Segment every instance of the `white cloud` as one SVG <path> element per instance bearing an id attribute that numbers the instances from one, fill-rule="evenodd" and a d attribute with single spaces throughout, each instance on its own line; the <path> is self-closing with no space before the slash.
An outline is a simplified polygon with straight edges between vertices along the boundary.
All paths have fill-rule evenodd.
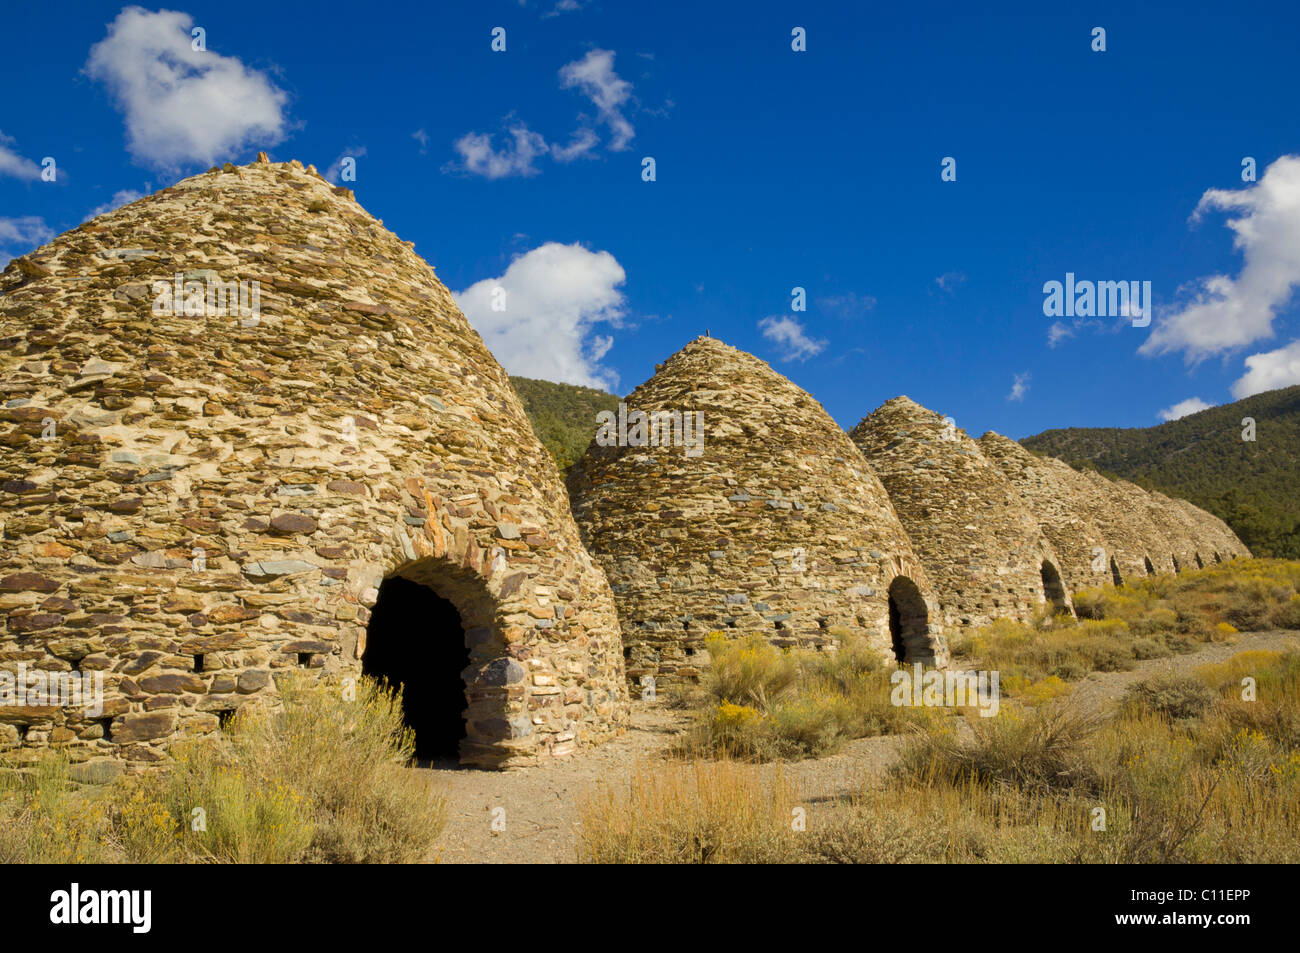
<path id="1" fill-rule="evenodd" d="M 563 147 L 553 143 L 550 150 L 554 160 L 565 163 L 581 158 L 590 158 L 595 148 L 599 143 L 599 138 L 593 130 L 582 126 L 574 132 L 569 145 Z"/>
<path id="2" fill-rule="evenodd" d="M 875 308 L 877 301 L 873 296 L 863 295 L 851 291 L 840 295 L 829 296 L 816 299 L 816 305 L 845 319 L 861 316 Z"/>
<path id="3" fill-rule="evenodd" d="M 1013 401 L 1017 402 L 1022 401 L 1029 388 L 1028 383 L 1031 376 L 1029 372 L 1019 373 L 1014 375 L 1013 387 L 1006 397 L 1007 401 Z"/>
<path id="4" fill-rule="evenodd" d="M 425 129 L 421 128 L 412 133 L 412 138 L 416 140 L 420 143 L 420 149 L 419 151 L 422 155 L 427 153 L 427 148 L 430 138 Z"/>
<path id="5" fill-rule="evenodd" d="M 149 12 L 139 7 L 127 7 L 109 27 L 108 36 L 92 47 L 84 71 L 105 84 L 125 118 L 129 151 L 136 160 L 168 171 L 190 163 L 217 164 L 248 145 L 269 146 L 282 140 L 286 127 L 284 109 L 288 96 L 260 72 L 246 68 L 238 58 L 191 49 L 192 16 L 174 11 Z"/>
<path id="6" fill-rule="evenodd" d="M 22 217 L 0 217 L 0 246 L 9 246 L 13 245 L 28 246 L 27 251 L 45 243 L 54 237 L 54 232 L 40 216 L 24 216 Z"/>
<path id="7" fill-rule="evenodd" d="M 623 268 L 609 251 L 593 252 L 576 243 L 568 245 L 550 241 L 514 259 L 502 276 L 480 281 L 453 296 L 496 358 L 512 374 L 612 390 L 617 386 L 617 375 L 598 364 L 613 344 L 612 336 L 592 336 L 594 326 L 604 322 L 617 328 L 624 311 L 624 296 L 618 288 L 627 279 Z M 497 288 L 504 291 L 505 310 L 493 310 L 493 302 L 502 300 Z"/>
<path id="8" fill-rule="evenodd" d="M 341 173 L 343 160 L 347 158 L 359 159 L 367 154 L 366 146 L 361 146 L 346 150 L 337 157 L 322 175 L 326 180 L 334 184 L 338 184 L 338 177 Z"/>
<path id="9" fill-rule="evenodd" d="M 1049 347 L 1054 347 L 1062 340 L 1074 336 L 1075 332 L 1075 328 L 1058 321 L 1052 324 L 1048 331 L 1048 341 Z"/>
<path id="10" fill-rule="evenodd" d="M 594 158 L 600 139 L 586 115 L 580 115 L 578 128 L 572 133 L 568 144 L 548 144 L 545 138 L 511 116 L 505 118 L 509 138 L 499 150 L 494 144 L 492 134 L 469 132 L 454 141 L 453 146 L 460 159 L 443 165 L 442 172 L 466 172 L 492 179 L 535 176 L 540 171 L 534 164 L 535 160 L 548 154 L 557 162 L 568 163 L 581 158 Z M 565 64 L 559 71 L 561 88 L 576 88 L 596 106 L 598 121 L 608 126 L 612 135 L 608 147 L 615 152 L 627 149 L 636 132 L 622 110 L 632 100 L 632 85 L 618 76 L 613 67 L 614 51 L 594 49 L 581 59 Z M 422 144 L 428 140 L 422 129 L 413 134 Z"/>
<path id="11" fill-rule="evenodd" d="M 1231 390 L 1234 397 L 1240 399 L 1269 390 L 1300 384 L 1300 339 L 1282 348 L 1249 356 L 1244 360 L 1248 371 L 1233 384 Z"/>
<path id="12" fill-rule="evenodd" d="M 781 347 L 781 357 L 786 360 L 804 361 L 824 350 L 827 344 L 826 340 L 814 340 L 807 335 L 802 324 L 788 316 L 769 316 L 757 322 L 763 337 Z"/>
<path id="13" fill-rule="evenodd" d="M 961 272 L 949 272 L 936 277 L 935 282 L 941 290 L 949 293 L 953 293 L 956 287 L 967 280 L 967 276 Z"/>
<path id="14" fill-rule="evenodd" d="M 35 181 L 39 179 L 41 174 L 41 167 L 34 161 L 18 155 L 11 147 L 17 143 L 13 138 L 0 133 L 0 176 L 8 176 L 27 181 Z"/>
<path id="15" fill-rule="evenodd" d="M 1216 405 L 1207 402 L 1198 397 L 1190 397 L 1158 412 L 1158 416 L 1166 422 L 1179 419 L 1188 415 L 1208 409 Z"/>
<path id="16" fill-rule="evenodd" d="M 571 12 L 576 12 L 582 9 L 582 4 L 577 0 L 559 0 L 552 10 L 547 13 L 543 14 L 543 18 L 549 18 L 557 16 L 562 13 Z"/>
<path id="17" fill-rule="evenodd" d="M 1195 299 L 1185 307 L 1160 319 L 1138 352 L 1148 356 L 1183 350 L 1189 364 L 1273 336 L 1273 320 L 1289 299 L 1295 285 L 1300 284 L 1300 156 L 1283 156 L 1270 165 L 1256 184 L 1237 191 L 1210 189 L 1201 197 L 1192 218 L 1197 221 L 1207 210 L 1238 210 L 1244 214 L 1226 223 L 1235 233 L 1233 246 L 1243 253 L 1244 263 L 1238 276 L 1215 275 L 1201 278 Z"/>
<path id="18" fill-rule="evenodd" d="M 112 211 L 144 197 L 144 192 L 128 189 L 115 192 L 110 200 L 90 211 L 84 220 L 87 221 Z"/>
<path id="19" fill-rule="evenodd" d="M 593 49 L 582 59 L 564 65 L 559 72 L 562 88 L 576 88 L 591 100 L 597 108 L 599 119 L 609 127 L 612 137 L 609 148 L 616 151 L 627 149 L 635 134 L 634 128 L 623 114 L 621 108 L 631 97 L 631 84 L 619 77 L 613 69 L 615 53 L 609 50 Z"/>
<path id="20" fill-rule="evenodd" d="M 44 244 L 53 238 L 55 233 L 40 216 L 25 216 L 21 217 L 0 217 L 0 270 L 16 255 L 22 255 Z"/>
<path id="21" fill-rule="evenodd" d="M 448 163 L 442 171 L 463 171 L 493 180 L 515 176 L 529 177 L 539 173 L 533 164 L 535 159 L 547 153 L 549 147 L 542 136 L 529 130 L 523 122 L 515 122 L 507 129 L 514 142 L 507 142 L 501 150 L 494 148 L 491 134 L 469 132 L 454 142 L 454 148 L 461 158 L 460 163 Z"/>

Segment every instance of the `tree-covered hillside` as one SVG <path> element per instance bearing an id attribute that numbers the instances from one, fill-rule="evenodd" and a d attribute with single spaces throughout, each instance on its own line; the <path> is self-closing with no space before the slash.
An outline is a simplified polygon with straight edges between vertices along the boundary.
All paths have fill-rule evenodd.
<path id="1" fill-rule="evenodd" d="M 592 388 L 512 376 L 510 380 L 519 396 L 536 434 L 555 459 L 561 471 L 567 470 L 585 451 L 597 430 L 596 415 L 603 410 L 617 410 L 619 397 Z"/>
<path id="2" fill-rule="evenodd" d="M 1028 449 L 1065 460 L 1077 468 L 1091 468 L 1187 499 L 1224 519 L 1256 555 L 1300 558 L 1300 385 L 1261 394 L 1149 428 L 1076 428 L 1049 430 L 1021 441 Z M 1243 439 L 1246 417 L 1254 420 L 1254 440 Z"/>

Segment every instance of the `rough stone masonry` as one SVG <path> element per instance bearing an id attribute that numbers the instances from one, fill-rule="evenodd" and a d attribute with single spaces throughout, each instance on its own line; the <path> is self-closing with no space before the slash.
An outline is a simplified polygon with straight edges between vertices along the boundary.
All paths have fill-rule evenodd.
<path id="1" fill-rule="evenodd" d="M 73 708 L 0 706 L 0 758 L 25 764 L 46 748 L 62 748 L 88 774 L 110 757 L 141 765 L 160 759 L 169 740 L 217 731 L 226 713 L 275 695 L 274 672 L 298 667 L 324 672 L 358 669 L 366 646 L 367 620 L 382 580 L 398 575 L 429 587 L 458 610 L 464 631 L 412 631 L 411 639 L 465 639 L 470 649 L 462 762 L 498 767 L 563 757 L 622 731 L 627 703 L 619 629 L 607 580 L 580 543 L 556 467 L 533 433 L 507 378 L 427 263 L 313 168 L 259 158 L 252 166 L 215 168 L 81 226 L 9 265 L 0 279 L 0 567 L 0 667 L 105 673 L 106 706 L 97 718 Z M 258 313 L 167 307 L 164 286 L 256 289 Z"/>
<path id="2" fill-rule="evenodd" d="M 890 400 L 860 422 L 850 435 L 881 479 L 931 578 L 935 579 L 946 626 L 982 626 L 999 617 L 1028 621 L 1048 599 L 1064 612 L 1071 609 L 1069 594 L 1059 579 L 1061 560 L 1016 490 L 984 456 L 976 442 L 949 421 L 903 396 Z"/>
<path id="3" fill-rule="evenodd" d="M 499 768 L 565 757 L 625 730 L 628 680 L 698 678 L 706 633 L 761 634 L 776 644 L 833 648 L 850 636 L 865 637 L 884 657 L 947 664 L 945 627 L 1031 616 L 1048 599 L 1068 611 L 1070 590 L 1250 554 L 1225 524 L 1190 504 L 1035 456 L 995 433 L 975 441 L 904 397 L 885 404 L 847 436 L 813 398 L 756 358 L 704 336 L 671 357 L 625 401 L 631 409 L 702 424 L 693 446 L 627 441 L 592 446 L 569 474 L 574 507 L 506 377 L 427 263 L 312 168 L 260 157 L 252 166 L 215 168 L 72 230 L 3 270 L 0 290 L 0 672 L 103 677 L 104 707 L 0 704 L 0 763 L 26 765 L 50 748 L 65 750 L 83 779 L 160 761 L 171 741 L 214 733 L 242 705 L 275 702 L 277 671 L 359 672 L 372 611 L 386 582 L 407 579 L 452 604 L 460 626 L 411 628 L 410 640 L 458 639 L 467 651 L 462 762 Z"/>
<path id="4" fill-rule="evenodd" d="M 704 438 L 698 456 L 679 446 L 600 446 L 594 441 L 567 477 L 575 515 L 591 554 L 605 567 L 619 608 L 629 678 L 694 679 L 706 661 L 703 639 L 713 629 L 730 635 L 761 634 L 776 644 L 828 648 L 849 636 L 865 637 L 884 656 L 946 663 L 947 651 L 930 582 L 885 492 L 855 446 L 815 399 L 755 357 L 703 336 L 676 353 L 625 400 L 629 411 L 702 414 Z"/>

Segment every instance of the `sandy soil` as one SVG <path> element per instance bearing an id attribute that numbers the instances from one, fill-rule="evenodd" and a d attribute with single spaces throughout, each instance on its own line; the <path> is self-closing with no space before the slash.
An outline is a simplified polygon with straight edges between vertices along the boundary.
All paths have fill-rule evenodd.
<path id="1" fill-rule="evenodd" d="M 501 772 L 463 769 L 448 761 L 417 769 L 427 773 L 434 788 L 446 796 L 449 806 L 446 832 L 429 860 L 441 863 L 563 863 L 576 861 L 577 796 L 602 782 L 617 783 L 630 777 L 637 764 L 663 760 L 667 749 L 688 724 L 686 713 L 637 702 L 634 706 L 631 728 L 626 735 L 563 764 Z M 895 759 L 904 741 L 898 735 L 850 741 L 835 755 L 776 766 L 754 766 L 756 771 L 781 770 L 807 803 L 814 805 L 845 797 L 871 778 L 879 777 Z M 1076 686 L 1070 697 L 1076 703 L 1101 712 L 1123 695 L 1130 683 L 1160 674 L 1187 672 L 1204 663 L 1221 661 L 1241 651 L 1300 648 L 1300 633 L 1292 632 L 1243 633 L 1235 644 L 1207 645 L 1196 653 L 1140 662 L 1131 672 L 1093 673 Z M 504 830 L 494 830 L 494 818 L 504 821 Z"/>

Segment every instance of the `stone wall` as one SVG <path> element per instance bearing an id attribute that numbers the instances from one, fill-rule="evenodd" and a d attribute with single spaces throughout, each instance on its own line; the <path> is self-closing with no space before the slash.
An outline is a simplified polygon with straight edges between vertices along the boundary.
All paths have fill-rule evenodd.
<path id="1" fill-rule="evenodd" d="M 1096 473 L 1087 473 L 1087 477 L 1104 500 L 1108 501 L 1115 522 L 1127 525 L 1139 543 L 1134 552 L 1140 551 L 1140 557 L 1132 560 L 1131 573 L 1137 575 L 1152 572 L 1156 574 L 1175 572 L 1173 557 L 1180 545 L 1168 534 L 1169 520 L 1160 513 L 1156 503 L 1145 490 L 1126 480 L 1112 480 Z M 1131 577 L 1126 572 L 1124 577 L 1127 581 Z M 1146 568 L 1146 562 L 1150 562 L 1150 569 Z"/>
<path id="2" fill-rule="evenodd" d="M 1017 442 L 991 431 L 977 441 L 986 458 L 999 468 L 1022 498 L 1024 505 L 1036 519 L 1042 532 L 1061 559 L 1061 572 L 1071 592 L 1100 586 L 1113 581 L 1112 556 L 1116 561 L 1116 570 L 1132 575 L 1136 537 L 1110 514 L 1111 504 L 1085 477 L 1060 460 L 1033 455 Z"/>
<path id="3" fill-rule="evenodd" d="M 751 355 L 704 336 L 676 353 L 626 399 L 628 411 L 701 412 L 704 438 L 699 456 L 689 456 L 683 446 L 591 446 L 567 478 L 574 512 L 590 552 L 603 564 L 614 591 L 622 624 L 629 678 L 694 679 L 704 661 L 703 639 L 713 629 L 729 634 L 760 633 L 779 645 L 834 646 L 841 635 L 864 635 L 883 654 L 947 662 L 930 584 L 884 491 L 851 441 L 812 397 Z M 895 585 L 896 630 L 906 644 L 896 653 L 890 626 L 890 585 Z"/>
<path id="4" fill-rule="evenodd" d="M 1235 558 L 1250 557 L 1250 551 L 1221 519 L 1183 499 L 1173 498 L 1172 503 L 1181 510 L 1185 518 L 1192 526 L 1195 537 L 1200 545 L 1200 555 L 1207 566 L 1214 562 L 1220 562 Z"/>
<path id="5" fill-rule="evenodd" d="M 0 520 L 5 546 L 0 558 L 0 669 L 103 673 L 107 703 L 94 719 L 77 708 L 0 706 L 0 749 L 8 762 L 30 760 L 42 747 L 64 748 L 78 763 L 111 755 L 140 764 L 156 761 L 173 738 L 216 732 L 225 713 L 275 695 L 274 672 L 300 667 L 319 672 L 356 671 L 365 648 L 369 610 L 382 580 L 398 574 L 430 587 L 459 610 L 465 632 L 412 632 L 412 638 L 464 638 L 471 649 L 463 762 L 512 766 L 566 755 L 621 731 L 627 712 L 618 623 L 606 578 L 582 547 L 557 469 L 532 432 L 507 378 L 428 265 L 339 188 L 297 163 L 269 164 L 263 156 L 252 166 L 215 168 L 71 231 L 5 269 L 0 287 Z M 260 315 L 158 314 L 158 283 L 178 276 L 187 281 L 259 282 Z"/>
<path id="6" fill-rule="evenodd" d="M 945 626 L 984 625 L 997 618 L 1030 619 L 1049 598 L 1070 610 L 1069 592 L 1055 591 L 1051 573 L 1061 573 L 1062 561 L 1039 528 L 1038 522 L 1002 472 L 985 458 L 978 444 L 952 422 L 902 396 L 887 402 L 853 428 L 850 434 L 887 490 L 897 512 L 937 590 Z"/>
<path id="7" fill-rule="evenodd" d="M 1223 522 L 1188 502 L 1149 492 L 1125 480 L 1113 481 L 1095 473 L 1081 473 L 1060 460 L 1033 454 L 1016 442 L 990 431 L 978 440 L 984 452 L 1010 480 L 1064 561 L 1064 573 L 1073 589 L 1093 587 L 1116 581 L 1131 582 L 1148 574 L 1147 559 L 1156 573 L 1173 572 L 1175 556 L 1183 570 L 1213 563 L 1217 554 L 1224 559 L 1249 553 Z"/>

